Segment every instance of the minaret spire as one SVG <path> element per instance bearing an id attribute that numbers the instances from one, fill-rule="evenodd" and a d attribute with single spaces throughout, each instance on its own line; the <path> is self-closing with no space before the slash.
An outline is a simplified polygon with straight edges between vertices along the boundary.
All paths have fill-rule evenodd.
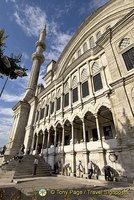
<path id="1" fill-rule="evenodd" d="M 32 57 L 33 63 L 31 71 L 29 80 L 25 95 L 24 96 L 22 100 L 27 101 L 29 101 L 35 94 L 37 84 L 40 70 L 40 67 L 41 65 L 45 60 L 43 53 L 45 51 L 46 47 L 45 43 L 46 33 L 46 24 L 45 24 L 40 34 L 40 36 L 39 40 L 35 43 L 36 51 L 36 52 L 32 54 Z"/>

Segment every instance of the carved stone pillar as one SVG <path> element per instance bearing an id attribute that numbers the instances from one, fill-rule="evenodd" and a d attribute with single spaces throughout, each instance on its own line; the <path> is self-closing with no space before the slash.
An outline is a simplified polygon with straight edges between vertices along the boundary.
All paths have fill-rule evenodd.
<path id="1" fill-rule="evenodd" d="M 45 142 L 45 131 L 43 135 L 42 146 L 42 153 L 43 155 L 43 151 Z"/>
<path id="2" fill-rule="evenodd" d="M 76 171 L 76 167 L 75 164 L 76 166 L 75 161 L 75 157 L 74 144 L 74 123 L 73 122 L 71 123 L 72 127 L 72 139 L 71 152 L 72 162 L 71 167 L 72 165 L 72 171 L 71 176 L 75 176 Z"/>
<path id="3" fill-rule="evenodd" d="M 39 153 L 38 152 L 37 148 L 38 148 L 39 135 L 37 135 L 36 146 L 35 150 L 35 154 Z"/>
<path id="4" fill-rule="evenodd" d="M 85 119 L 82 119 L 83 127 L 83 140 L 84 142 L 83 146 L 84 144 L 83 149 L 83 154 L 85 162 L 85 177 L 88 177 L 88 153 L 87 148 L 86 135 L 86 130 L 85 123 Z"/>
<path id="5" fill-rule="evenodd" d="M 99 115 L 95 114 L 96 124 L 98 136 L 98 140 L 101 140 L 101 137 L 99 124 L 98 116 Z"/>

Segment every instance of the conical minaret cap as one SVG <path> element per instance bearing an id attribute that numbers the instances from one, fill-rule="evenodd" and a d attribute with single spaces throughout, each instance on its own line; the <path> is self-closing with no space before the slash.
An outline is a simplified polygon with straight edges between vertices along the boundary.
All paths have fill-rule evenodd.
<path id="1" fill-rule="evenodd" d="M 41 32 L 39 41 L 44 42 L 45 41 L 46 33 L 46 24 L 45 24 Z"/>

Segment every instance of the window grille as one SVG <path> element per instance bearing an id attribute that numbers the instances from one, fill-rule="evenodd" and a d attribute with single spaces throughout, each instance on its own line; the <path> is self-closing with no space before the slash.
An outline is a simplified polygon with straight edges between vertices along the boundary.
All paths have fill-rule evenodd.
<path id="1" fill-rule="evenodd" d="M 88 81 L 87 81 L 83 83 L 82 86 L 82 92 L 83 98 L 89 95 Z"/>
<path id="2" fill-rule="evenodd" d="M 74 88 L 76 89 L 73 89 L 73 103 L 77 101 L 78 101 L 78 88 Z"/>
<path id="3" fill-rule="evenodd" d="M 81 74 L 81 80 L 84 81 L 87 77 L 87 70 L 85 69 L 84 68 Z"/>
<path id="4" fill-rule="evenodd" d="M 98 74 L 93 77 L 94 89 L 96 91 L 100 90 L 101 88 L 102 90 L 102 84 L 101 77 L 100 73 Z"/>
<path id="5" fill-rule="evenodd" d="M 44 118 L 44 113 L 45 109 L 43 108 L 41 109 L 40 120 Z"/>
<path id="6" fill-rule="evenodd" d="M 67 81 L 64 86 L 65 93 L 66 92 L 69 90 L 69 85 Z"/>
<path id="7" fill-rule="evenodd" d="M 49 105 L 47 105 L 46 116 L 48 116 L 49 110 Z"/>
<path id="8" fill-rule="evenodd" d="M 54 110 L 54 102 L 52 102 L 51 105 L 51 114 L 53 114 Z"/>
<path id="9" fill-rule="evenodd" d="M 95 61 L 92 67 L 92 74 L 97 73 L 95 72 L 99 71 L 99 66 Z"/>
<path id="10" fill-rule="evenodd" d="M 120 50 L 124 49 L 126 47 L 130 44 L 130 39 L 129 38 L 125 38 L 120 42 L 119 46 Z"/>
<path id="11" fill-rule="evenodd" d="M 128 71 L 134 68 L 134 47 L 133 47 L 127 51 L 126 52 L 122 54 L 124 61 L 126 65 L 126 67 Z"/>
<path id="12" fill-rule="evenodd" d="M 61 91 L 62 90 L 58 89 L 57 94 L 57 96 L 60 96 L 61 95 Z"/>
<path id="13" fill-rule="evenodd" d="M 65 107 L 69 105 L 69 93 L 68 93 L 66 94 L 65 95 L 65 100 L 64 105 Z"/>
<path id="14" fill-rule="evenodd" d="M 39 113 L 39 111 L 37 111 L 36 122 L 38 121 Z"/>
<path id="15" fill-rule="evenodd" d="M 55 110 L 59 110 L 61 105 L 61 98 L 60 96 L 57 100 L 57 109 Z"/>
<path id="16" fill-rule="evenodd" d="M 73 81 L 73 87 L 77 85 L 77 78 L 78 77 L 74 76 Z"/>

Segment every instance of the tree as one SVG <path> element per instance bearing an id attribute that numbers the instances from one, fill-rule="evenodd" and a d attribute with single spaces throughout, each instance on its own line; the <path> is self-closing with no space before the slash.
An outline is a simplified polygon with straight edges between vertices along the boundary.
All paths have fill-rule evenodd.
<path id="1" fill-rule="evenodd" d="M 4 36 L 4 32 L 5 32 L 3 28 L 1 31 L 0 29 L 0 74 L 1 74 L 5 76 L 7 76 L 12 79 L 17 79 L 15 78 L 20 77 L 27 76 L 26 71 L 28 69 L 23 68 L 19 65 L 17 64 L 21 62 L 21 58 L 22 56 L 20 53 L 18 56 L 14 56 L 13 53 L 10 55 L 10 57 L 4 55 L 4 47 L 6 47 L 5 42 L 4 44 L 4 40 L 9 36 Z M 3 77 L 0 75 L 0 79 L 1 78 Z"/>

